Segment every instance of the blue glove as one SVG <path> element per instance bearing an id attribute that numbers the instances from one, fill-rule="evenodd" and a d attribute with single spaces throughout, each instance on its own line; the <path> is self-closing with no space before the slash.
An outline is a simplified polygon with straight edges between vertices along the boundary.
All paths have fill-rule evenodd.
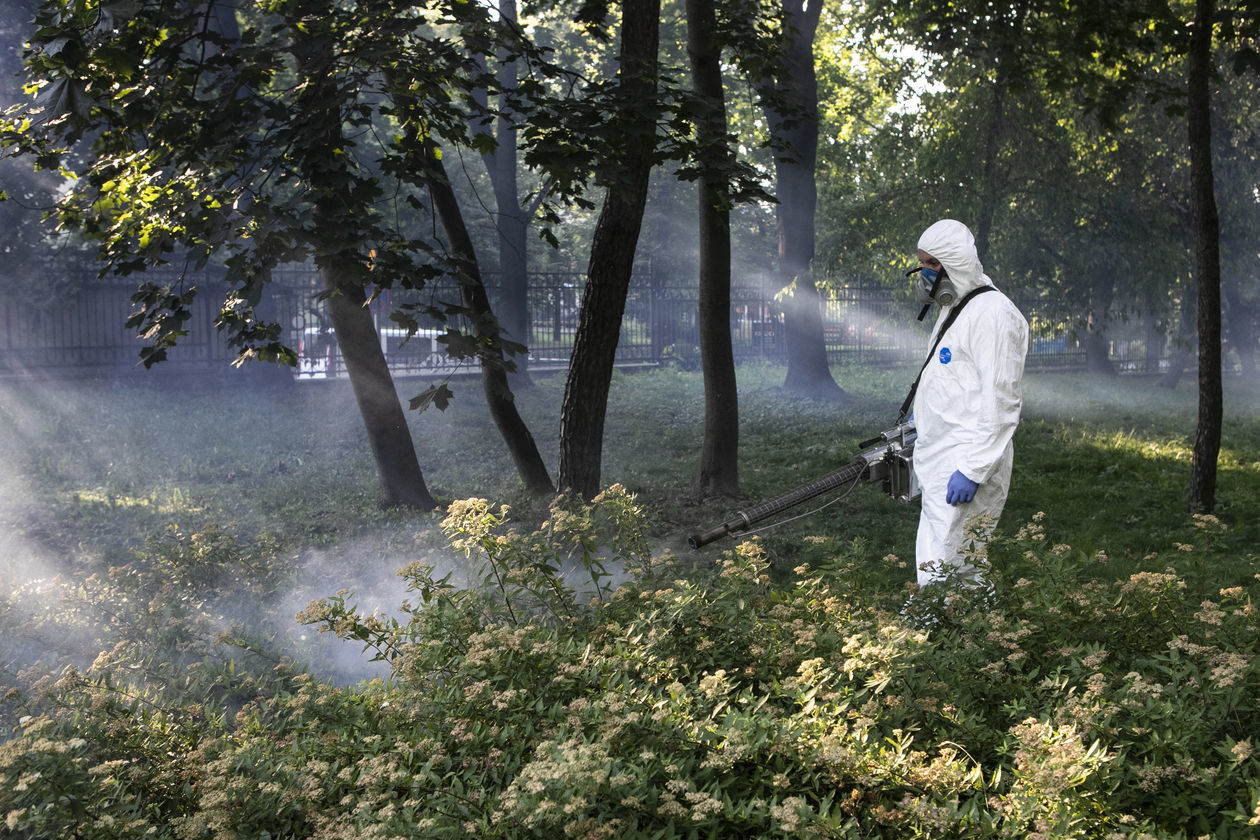
<path id="1" fill-rule="evenodd" d="M 947 503 L 954 506 L 971 502 L 974 498 L 978 485 L 956 470 L 951 476 L 947 484 L 946 497 Z"/>

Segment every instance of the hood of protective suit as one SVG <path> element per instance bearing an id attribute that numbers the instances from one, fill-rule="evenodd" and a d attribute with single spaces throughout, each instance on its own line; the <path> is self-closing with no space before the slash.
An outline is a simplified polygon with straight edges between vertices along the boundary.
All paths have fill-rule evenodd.
<path id="1" fill-rule="evenodd" d="M 938 260 L 947 272 L 960 299 L 976 288 L 994 283 L 984 273 L 975 245 L 973 233 L 963 223 L 950 219 L 935 222 L 921 235 L 917 247 Z"/>

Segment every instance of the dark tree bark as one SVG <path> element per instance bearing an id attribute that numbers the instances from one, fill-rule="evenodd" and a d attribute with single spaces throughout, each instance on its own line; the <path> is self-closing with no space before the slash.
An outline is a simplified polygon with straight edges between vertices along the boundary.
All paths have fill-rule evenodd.
<path id="1" fill-rule="evenodd" d="M 521 202 L 518 190 L 517 132 L 509 106 L 501 95 L 494 134 L 496 147 L 482 156 L 493 188 L 496 204 L 495 225 L 497 236 L 500 273 L 500 283 L 498 313 L 504 334 L 512 341 L 528 347 L 532 342 L 530 315 L 528 303 L 528 272 L 527 243 L 529 216 Z M 515 89 L 517 83 L 518 61 L 503 53 L 498 64 L 498 81 L 501 89 L 507 91 Z M 521 353 L 514 357 L 515 369 L 508 374 L 514 388 L 527 387 L 533 384 L 528 371 L 528 353 Z M 501 19 L 514 24 L 517 20 L 517 5 L 515 0 L 501 0 L 498 6 Z"/>
<path id="2" fill-rule="evenodd" d="M 324 142 L 310 146 L 306 177 L 311 189 L 315 229 L 323 241 L 342 244 L 340 248 L 317 258 L 316 262 L 327 298 L 330 318 L 365 427 L 380 480 L 382 506 L 438 507 L 424 482 L 407 422 L 366 301 L 364 286 L 367 271 L 356 243 L 345 238 L 345 220 L 336 209 L 354 204 L 343 194 L 354 182 L 351 173 L 344 170 L 344 156 L 335 153 L 345 148 L 341 115 L 329 55 L 318 40 L 311 39 L 310 59 L 299 69 L 305 81 L 304 94 L 313 129 Z"/>
<path id="3" fill-rule="evenodd" d="M 973 225 L 977 250 L 981 255 L 988 254 L 995 219 L 1010 193 L 1008 154 L 1005 150 L 1011 145 L 1011 124 L 1006 112 L 1012 87 L 1017 86 L 1020 79 L 1033 72 L 1028 63 L 1040 60 L 1029 55 L 1027 49 L 1027 22 L 1030 14 L 1036 15 L 1029 0 L 1015 0 L 997 6 L 986 27 L 992 39 L 982 76 L 990 80 L 988 90 L 990 110 L 986 115 L 981 148 L 981 175 L 978 187 L 979 200 Z"/>
<path id="4" fill-rule="evenodd" d="M 1198 374 L 1199 408 L 1191 471 L 1189 505 L 1190 511 L 1211 513 L 1214 509 L 1223 409 L 1221 369 L 1221 330 L 1219 221 L 1214 189 L 1210 121 L 1210 82 L 1212 59 L 1214 0 L 1197 0 L 1188 58 L 1188 129 L 1191 170 L 1191 208 L 1194 232 L 1198 294 Z"/>
<path id="5" fill-rule="evenodd" d="M 980 202 L 975 223 L 975 237 L 978 254 L 988 254 L 993 224 L 1000 202 L 1004 200 L 1004 185 L 1007 179 L 1002 150 L 1008 131 L 1006 108 L 1011 79 L 1023 71 L 1018 67 L 1025 31 L 1025 21 L 1029 12 L 1029 4 L 1024 0 L 1005 6 L 1002 19 L 1004 35 L 997 45 L 993 59 L 992 82 L 990 93 L 991 112 L 988 117 L 984 136 Z"/>
<path id="6" fill-rule="evenodd" d="M 1198 292 L 1194 285 L 1188 285 L 1179 309 L 1177 322 L 1172 336 L 1167 369 L 1157 383 L 1159 387 L 1174 390 L 1177 386 L 1195 357 L 1192 349 L 1195 338 L 1195 324 Z"/>
<path id="7" fill-rule="evenodd" d="M 989 116 L 984 138 L 981 186 L 981 199 L 975 225 L 975 241 L 978 254 L 989 254 L 989 246 L 997 203 L 1001 198 L 999 191 L 999 158 L 1003 136 L 1007 85 L 1004 79 L 1004 72 L 999 68 L 997 77 L 990 91 L 992 112 Z"/>
<path id="8" fill-rule="evenodd" d="M 1145 362 L 1144 369 L 1147 374 L 1159 372 L 1167 344 L 1167 337 L 1157 324 L 1152 316 L 1148 315 L 1148 319 L 1144 327 L 1145 337 Z"/>
<path id="9" fill-rule="evenodd" d="M 409 428 L 366 300 L 363 283 L 353 278 L 362 271 L 358 265 L 348 265 L 346 257 L 332 256 L 319 260 L 319 270 L 327 300 L 330 318 L 347 372 L 367 433 L 369 445 L 375 461 L 380 482 L 382 506 L 409 506 L 425 509 L 438 508 L 424 481 Z"/>
<path id="10" fill-rule="evenodd" d="M 822 398 L 839 399 L 846 395 L 830 373 L 824 338 L 820 296 L 809 268 L 815 252 L 815 222 L 817 198 L 816 171 L 818 132 L 818 89 L 812 49 L 823 1 L 807 3 L 802 0 L 783 0 L 784 24 L 783 36 L 784 64 L 781 75 L 768 86 L 768 106 L 764 109 L 772 135 L 784 146 L 775 156 L 779 277 L 781 288 L 792 290 L 784 296 L 784 321 L 787 367 L 784 387 L 789 391 Z"/>
<path id="11" fill-rule="evenodd" d="M 695 489 L 701 495 L 738 495 L 738 397 L 731 337 L 731 308 L 730 199 L 726 173 L 731 155 L 727 137 L 727 125 L 714 0 L 686 0 L 688 47 L 695 90 L 704 104 L 697 126 L 701 175 L 698 184 L 699 240 L 699 339 L 705 390 L 705 427 L 699 475 Z"/>
<path id="12" fill-rule="evenodd" d="M 1118 371 L 1110 359 L 1110 342 L 1106 333 L 1107 315 L 1111 307 L 1114 296 L 1114 282 L 1110 276 L 1095 277 L 1085 329 L 1084 345 L 1086 356 L 1086 368 L 1089 372 L 1111 376 L 1118 375 Z"/>
<path id="13" fill-rule="evenodd" d="M 657 117 L 656 90 L 659 37 L 660 0 L 626 0 L 623 5 L 620 82 L 621 111 L 619 115 L 621 164 L 609 185 L 593 236 L 589 268 L 561 409 L 559 488 L 590 500 L 598 493 L 602 460 L 602 445 L 609 388 L 639 233 L 641 228 L 655 146 Z"/>
<path id="14" fill-rule="evenodd" d="M 473 244 L 445 169 L 434 145 L 425 143 L 425 163 L 434 211 L 441 224 L 456 263 L 462 304 L 468 311 L 478 348 L 477 355 L 481 365 L 483 392 L 492 417 L 512 456 L 518 472 L 528 489 L 535 494 L 554 494 L 554 487 L 533 437 L 517 410 L 508 380 L 508 365 L 500 342 L 501 328 L 492 310 L 481 275 Z"/>
<path id="15" fill-rule="evenodd" d="M 1167 326 L 1164 320 L 1165 314 L 1157 305 L 1157 296 L 1151 285 L 1144 285 L 1141 290 L 1141 302 L 1142 308 L 1141 319 L 1143 324 L 1145 347 L 1145 358 L 1144 371 L 1149 374 L 1158 373 L 1164 360 L 1168 343 Z"/>
<path id="16" fill-rule="evenodd" d="M 498 158 L 494 161 L 491 178 L 497 203 L 496 227 L 498 235 L 500 278 L 499 296 L 503 330 L 507 338 L 528 348 L 533 342 L 530 326 L 531 321 L 528 300 L 528 262 L 526 254 L 529 222 L 525 211 L 520 204 L 517 191 L 516 156 L 508 151 L 515 148 L 515 139 L 505 139 L 502 130 L 498 135 L 500 143 L 511 143 L 511 147 L 502 147 L 497 151 Z M 529 372 L 529 357 L 527 351 L 513 355 L 515 367 L 510 376 L 514 387 L 528 387 L 533 384 Z"/>
<path id="17" fill-rule="evenodd" d="M 1085 333 L 1082 343 L 1085 352 L 1086 370 L 1091 373 L 1112 376 L 1119 375 L 1116 367 L 1109 358 L 1109 339 L 1101 326 L 1092 315 L 1087 321 Z"/>

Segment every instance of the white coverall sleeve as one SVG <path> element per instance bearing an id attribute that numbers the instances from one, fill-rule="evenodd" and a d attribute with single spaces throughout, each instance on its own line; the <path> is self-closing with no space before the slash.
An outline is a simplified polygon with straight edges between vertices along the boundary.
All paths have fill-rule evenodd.
<path id="1" fill-rule="evenodd" d="M 974 404 L 975 414 L 967 420 L 966 429 L 971 439 L 968 444 L 955 449 L 963 458 L 955 467 L 976 484 L 983 484 L 991 478 L 1011 442 L 1019 421 L 1022 402 L 1022 379 L 1028 342 L 1027 322 L 1014 307 L 999 299 L 991 301 L 1003 305 L 978 307 L 967 320 L 967 341 L 978 376 L 979 395 Z"/>

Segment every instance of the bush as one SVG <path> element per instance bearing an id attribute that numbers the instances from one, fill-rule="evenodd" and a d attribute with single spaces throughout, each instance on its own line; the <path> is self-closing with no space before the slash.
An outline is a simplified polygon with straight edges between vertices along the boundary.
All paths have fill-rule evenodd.
<path id="1" fill-rule="evenodd" d="M 315 838 L 478 837 L 688 838 L 693 837 L 1251 837 L 1260 823 L 1260 766 L 1253 754 L 1259 685 L 1254 578 L 1206 596 L 1193 570 L 1201 548 L 1185 545 L 1145 559 L 1148 569 L 1107 583 L 1095 579 L 1102 556 L 1047 543 L 1042 516 L 989 547 L 993 593 L 957 589 L 918 599 L 919 628 L 899 613 L 900 603 L 864 603 L 845 574 L 863 563 L 861 542 L 775 577 L 755 540 L 725 553 L 713 569 L 698 569 L 646 549 L 643 515 L 626 491 L 614 486 L 591 506 L 557 505 L 537 530 L 518 529 L 505 509 L 476 499 L 454 504 L 443 526 L 452 545 L 480 568 L 479 581 L 461 587 L 416 563 L 402 572 L 417 600 L 397 619 L 359 613 L 344 594 L 314 602 L 302 619 L 359 644 L 390 664 L 391 678 L 348 688 L 321 682 L 238 640 L 235 658 L 185 660 L 179 671 L 157 663 L 154 638 L 126 640 L 84 672 L 72 669 L 10 695 L 21 725 L 0 751 L 0 812 L 19 837 Z M 250 551 L 223 540 L 201 540 L 199 555 L 219 569 L 241 569 Z M 1221 523 L 1203 518 L 1204 545 L 1217 536 Z"/>

